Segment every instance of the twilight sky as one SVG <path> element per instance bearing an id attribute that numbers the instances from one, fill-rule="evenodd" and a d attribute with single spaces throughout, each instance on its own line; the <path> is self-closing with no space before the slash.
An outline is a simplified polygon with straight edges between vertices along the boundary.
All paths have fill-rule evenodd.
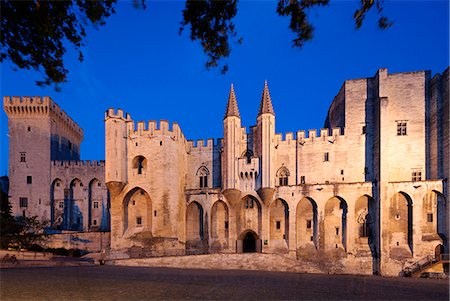
<path id="1" fill-rule="evenodd" d="M 40 73 L 32 71 L 13 71 L 12 63 L 4 62 L 1 66 L 1 96 L 50 96 L 84 129 L 85 135 L 81 148 L 81 159 L 104 159 L 104 111 L 111 107 L 125 109 L 135 121 L 163 119 L 178 123 L 188 139 L 219 138 L 223 135 L 222 122 L 230 85 L 234 83 L 243 126 L 249 127 L 255 123 L 264 80 L 268 81 L 276 116 L 276 133 L 322 128 L 331 101 L 345 80 L 373 76 L 379 68 L 388 68 L 389 73 L 424 70 L 432 70 L 432 75 L 444 71 L 449 64 L 449 4 L 448 0 L 432 1 L 391 1 L 385 0 L 385 15 L 395 22 L 393 27 L 383 31 L 376 27 L 377 16 L 375 10 L 369 14 L 360 30 L 356 30 L 352 16 L 360 1 L 332 1 L 330 6 L 311 10 L 310 15 L 316 30 L 314 38 L 302 50 L 291 48 L 293 35 L 288 28 L 289 19 L 276 15 L 276 1 L 240 1 L 235 22 L 238 33 L 244 40 L 242 45 L 232 44 L 232 52 L 228 62 L 229 72 L 222 76 L 218 70 L 208 71 L 203 67 L 206 59 L 198 43 L 190 42 L 187 30 L 180 37 L 178 33 L 184 1 L 147 2 L 147 10 L 135 10 L 130 1 L 121 1 L 117 7 L 117 13 L 108 19 L 106 25 L 97 29 L 89 28 L 86 45 L 83 49 L 85 60 L 80 64 L 74 51 L 69 51 L 65 62 L 69 70 L 68 83 L 61 85 L 62 91 L 57 93 L 52 87 L 41 88 L 35 85 L 35 81 L 41 79 Z M 8 173 L 8 154 L 7 117 L 2 109 L 0 115 L 0 176 Z"/>

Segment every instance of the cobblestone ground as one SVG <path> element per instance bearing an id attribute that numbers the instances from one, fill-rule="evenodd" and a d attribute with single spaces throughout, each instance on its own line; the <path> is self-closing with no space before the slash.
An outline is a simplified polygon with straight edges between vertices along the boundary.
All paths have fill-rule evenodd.
<path id="1" fill-rule="evenodd" d="M 445 280 L 398 278 L 387 278 L 371 276 L 327 275 L 252 271 L 200 270 L 107 266 L 93 267 L 64 267 L 4 269 L 0 270 L 1 300 L 149 300 L 161 299 L 238 300 L 260 300 L 264 299 L 279 300 L 283 299 L 324 300 L 328 299 L 341 300 L 393 299 L 400 300 L 449 300 L 449 282 Z"/>

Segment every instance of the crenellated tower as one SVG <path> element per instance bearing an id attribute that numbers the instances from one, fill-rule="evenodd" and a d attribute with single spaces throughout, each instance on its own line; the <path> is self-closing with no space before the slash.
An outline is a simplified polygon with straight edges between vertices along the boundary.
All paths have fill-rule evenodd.
<path id="1" fill-rule="evenodd" d="M 80 145 L 83 138 L 83 131 L 49 96 L 41 97 L 37 96 L 33 97 L 26 96 L 22 97 L 14 96 L 4 96 L 3 101 L 4 110 L 8 117 L 8 128 L 10 140 L 9 155 L 9 164 L 10 192 L 13 215 L 39 216 L 44 219 L 51 220 L 51 202 L 49 197 L 50 191 L 50 168 L 52 160 L 80 160 Z"/>
<path id="2" fill-rule="evenodd" d="M 126 114 L 119 108 L 115 114 L 114 109 L 109 109 L 105 115 L 105 131 L 106 135 L 105 140 L 106 159 L 105 174 L 105 180 L 110 190 L 114 189 L 113 185 L 119 185 L 118 189 L 121 190 L 127 181 L 127 123 L 131 122 L 130 116 Z"/>
<path id="3" fill-rule="evenodd" d="M 260 160 L 260 176 L 261 180 L 260 184 L 260 188 L 258 192 L 263 200 L 270 199 L 274 191 L 275 185 L 275 168 L 274 164 L 275 160 L 275 116 L 267 82 L 265 80 L 261 101 L 257 119 L 257 139 L 256 150 Z"/>

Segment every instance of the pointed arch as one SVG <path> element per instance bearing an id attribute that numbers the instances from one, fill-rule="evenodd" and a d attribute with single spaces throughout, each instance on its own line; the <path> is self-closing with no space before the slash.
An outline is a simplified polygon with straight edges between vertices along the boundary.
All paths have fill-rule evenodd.
<path id="1" fill-rule="evenodd" d="M 248 149 L 247 149 L 241 154 L 240 158 L 245 159 L 246 159 L 246 163 L 249 164 L 251 163 L 251 159 L 252 159 L 254 155 L 252 150 Z"/>
<path id="2" fill-rule="evenodd" d="M 133 187 L 125 196 L 123 202 L 123 233 L 149 232 L 151 235 L 152 231 L 152 202 L 149 194 L 143 188 L 139 187 Z"/>
<path id="3" fill-rule="evenodd" d="M 373 241 L 376 227 L 376 207 L 375 200 L 371 196 L 367 195 L 362 195 L 356 200 L 355 205 L 355 215 L 354 213 L 356 223 L 354 224 L 358 227 L 356 233 L 356 239 L 358 243 L 370 243 Z"/>
<path id="4" fill-rule="evenodd" d="M 270 230 L 269 234 L 270 242 L 270 247 L 279 251 L 287 251 L 289 244 L 289 207 L 286 201 L 280 198 L 274 200 L 269 207 L 269 214 Z"/>
<path id="5" fill-rule="evenodd" d="M 197 170 L 196 174 L 199 178 L 199 187 L 201 188 L 205 188 L 209 187 L 208 182 L 208 180 L 210 173 L 207 167 L 203 165 Z"/>
<path id="6" fill-rule="evenodd" d="M 251 195 L 247 195 L 240 199 L 242 200 L 236 205 L 236 235 L 239 236 L 243 232 L 247 230 L 253 230 L 258 236 L 261 232 L 262 226 L 262 207 L 260 203 L 257 198 Z"/>
<path id="7" fill-rule="evenodd" d="M 324 245 L 325 249 L 331 250 L 340 248 L 346 251 L 347 239 L 347 217 L 348 207 L 346 201 L 342 197 L 334 196 L 328 200 L 325 205 L 324 230 Z"/>
<path id="8" fill-rule="evenodd" d="M 65 228 L 71 230 L 79 231 L 83 231 L 83 227 L 86 219 L 87 221 L 87 216 L 83 209 L 84 209 L 84 185 L 79 178 L 75 178 L 71 180 L 69 187 L 69 193 L 68 200 L 66 203 L 67 206 L 64 206 L 64 214 Z"/>
<path id="9" fill-rule="evenodd" d="M 422 232 L 429 235 L 438 234 L 441 238 L 446 239 L 446 208 L 446 201 L 445 197 L 440 191 L 432 190 L 425 195 L 423 199 L 422 206 Z"/>
<path id="10" fill-rule="evenodd" d="M 296 214 L 297 212 L 296 221 L 297 248 L 313 247 L 317 248 L 317 204 L 312 198 L 308 197 L 304 197 L 298 202 L 297 207 Z"/>
<path id="11" fill-rule="evenodd" d="M 279 168 L 276 173 L 276 176 L 278 179 L 279 186 L 285 186 L 289 185 L 289 181 L 288 181 L 290 174 L 290 172 L 288 168 L 284 166 L 283 166 Z"/>
<path id="12" fill-rule="evenodd" d="M 398 191 L 392 196 L 390 201 L 389 228 L 390 233 L 389 237 L 391 253 L 391 257 L 399 257 L 403 258 L 412 256 L 413 252 L 413 200 L 408 194 L 402 191 Z"/>
<path id="13" fill-rule="evenodd" d="M 64 209 L 65 205 L 64 204 L 66 196 L 65 197 L 66 190 L 65 192 L 64 182 L 60 178 L 56 178 L 52 181 L 50 195 L 51 215 L 50 219 L 51 227 L 58 229 L 63 229 L 63 221 Z"/>
<path id="14" fill-rule="evenodd" d="M 200 203 L 196 201 L 192 201 L 187 207 L 186 212 L 186 241 L 202 241 L 204 237 L 203 220 L 203 208 Z"/>
<path id="15" fill-rule="evenodd" d="M 103 208 L 101 184 L 100 179 L 94 178 L 90 180 L 88 188 L 88 228 L 91 230 L 99 230 L 101 223 L 102 212 Z"/>
<path id="16" fill-rule="evenodd" d="M 228 207 L 224 201 L 218 199 L 213 205 L 211 209 L 211 237 L 213 241 L 217 241 L 221 244 L 228 242 L 229 234 L 229 211 Z"/>

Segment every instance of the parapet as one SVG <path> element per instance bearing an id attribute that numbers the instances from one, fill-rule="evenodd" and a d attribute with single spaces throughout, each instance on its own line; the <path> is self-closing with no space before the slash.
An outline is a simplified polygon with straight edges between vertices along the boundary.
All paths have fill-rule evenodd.
<path id="1" fill-rule="evenodd" d="M 62 122 L 62 126 L 66 126 L 77 135 L 81 141 L 83 137 L 83 131 L 73 119 L 63 110 L 48 96 L 41 97 L 37 96 L 32 97 L 26 96 L 21 97 L 19 96 L 4 96 L 3 100 L 4 110 L 9 117 L 13 116 L 30 117 L 42 115 L 54 117 L 57 121 Z"/>
<path id="2" fill-rule="evenodd" d="M 212 151 L 214 148 L 222 146 L 221 139 L 216 140 L 212 138 L 208 138 L 205 144 L 205 140 L 201 139 L 200 139 L 196 141 L 192 140 L 188 140 L 187 143 L 188 150 L 189 152 L 193 152 L 198 151 L 196 152 L 207 151 Z"/>
<path id="3" fill-rule="evenodd" d="M 78 166 L 82 167 L 85 166 L 89 167 L 98 166 L 104 167 L 105 165 L 105 161 L 103 160 L 62 160 L 56 160 L 51 162 L 53 166 L 71 167 Z"/>
<path id="4" fill-rule="evenodd" d="M 322 128 L 319 132 L 317 130 L 313 129 L 306 132 L 302 130 L 297 132 L 295 136 L 292 132 L 285 133 L 283 140 L 283 134 L 280 133 L 275 135 L 275 143 L 284 142 L 289 142 L 295 140 L 302 144 L 306 142 L 310 143 L 315 142 L 327 141 L 331 142 L 337 141 L 344 137 L 344 128 L 334 128 L 330 129 L 326 128 Z"/>
<path id="5" fill-rule="evenodd" d="M 109 109 L 105 111 L 105 120 L 109 118 L 117 118 L 122 119 L 126 121 L 131 121 L 131 118 L 130 114 L 126 113 L 121 109 L 117 109 L 117 111 L 113 108 L 109 108 Z"/>
<path id="6" fill-rule="evenodd" d="M 147 121 L 149 122 L 140 121 L 136 123 L 132 122 L 127 123 L 127 129 L 129 134 L 132 135 L 150 137 L 162 135 L 165 136 L 169 136 L 175 141 L 179 140 L 184 141 L 186 140 L 178 123 L 174 122 L 171 124 L 166 120 L 161 120 L 159 123 L 153 120 Z M 129 116 L 127 113 L 127 119 Z"/>

